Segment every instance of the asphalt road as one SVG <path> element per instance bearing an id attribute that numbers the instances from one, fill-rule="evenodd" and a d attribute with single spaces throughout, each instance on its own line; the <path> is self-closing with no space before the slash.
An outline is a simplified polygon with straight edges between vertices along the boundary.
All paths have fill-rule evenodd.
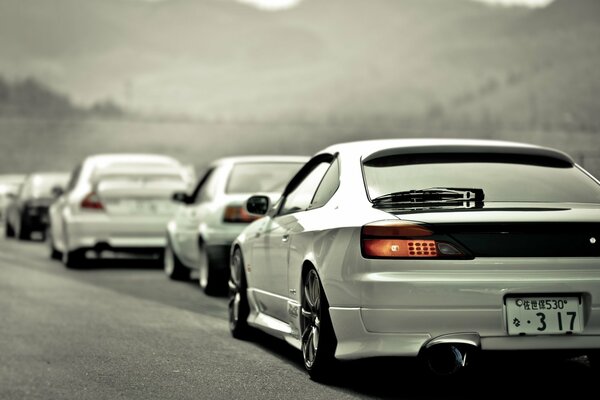
<path id="1" fill-rule="evenodd" d="M 557 393 L 589 399 L 588 391 L 597 392 L 597 378 L 584 357 L 573 359 L 543 360 L 536 355 L 518 359 L 511 356 L 498 360 L 482 362 L 468 374 L 450 379 L 433 377 L 420 370 L 412 360 L 381 359 L 341 364 L 337 379 L 326 385 L 312 381 L 303 370 L 300 353 L 283 342 L 261 334 L 249 341 L 234 340 L 228 332 L 226 316 L 226 298 L 210 297 L 200 292 L 196 282 L 172 282 L 165 277 L 159 266 L 149 261 L 108 261 L 90 264 L 82 270 L 68 270 L 60 263 L 49 259 L 45 244 L 38 241 L 19 241 L 8 239 L 0 231 L 0 399 L 346 399 L 367 398 L 428 399 L 502 397 L 516 398 L 527 395 L 556 397 Z"/>

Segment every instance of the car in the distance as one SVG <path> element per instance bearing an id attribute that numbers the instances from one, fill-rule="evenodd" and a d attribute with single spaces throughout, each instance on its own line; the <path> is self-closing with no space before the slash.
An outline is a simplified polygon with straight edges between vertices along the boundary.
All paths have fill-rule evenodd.
<path id="1" fill-rule="evenodd" d="M 161 256 L 165 246 L 164 227 L 178 205 L 171 198 L 174 192 L 184 190 L 190 186 L 186 178 L 189 174 L 185 167 L 175 158 L 160 154 L 115 153 L 88 156 L 74 168 L 65 191 L 50 207 L 50 225 L 48 242 L 52 259 L 61 259 L 66 266 L 73 268 L 79 267 L 86 258 Z"/>
<path id="2" fill-rule="evenodd" d="M 29 240 L 33 232 L 38 232 L 43 239 L 46 232 L 48 223 L 48 209 L 55 197 L 52 190 L 57 187 L 64 187 L 69 177 L 68 172 L 35 172 L 37 173 L 28 174 L 16 195 L 11 196 L 12 200 L 9 203 L 6 208 L 5 233 L 6 237 L 15 237 L 22 240 Z"/>
<path id="3" fill-rule="evenodd" d="M 164 259 L 164 268 L 167 275 L 172 279 L 184 280 L 197 273 L 200 287 L 206 294 L 226 294 L 228 289 L 227 283 L 229 274 L 229 252 L 231 243 L 247 224 L 258 217 L 245 213 L 244 203 L 249 196 L 255 193 L 262 193 L 271 198 L 278 198 L 286 183 L 302 166 L 309 158 L 302 156 L 274 155 L 257 155 L 218 158 L 211 163 L 199 180 L 192 194 L 176 193 L 175 198 L 182 204 L 167 225 L 167 242 Z"/>
<path id="4" fill-rule="evenodd" d="M 249 198 L 246 204 L 249 213 L 264 216 L 247 226 L 231 246 L 229 323 L 232 336 L 244 339 L 254 327 L 282 339 L 301 350 L 305 368 L 314 380 L 330 378 L 338 361 L 379 357 L 409 357 L 421 361 L 438 375 L 454 374 L 474 360 L 496 351 L 542 350 L 554 356 L 588 356 L 592 366 L 598 366 L 600 351 L 600 182 L 573 161 L 569 155 L 551 148 L 513 142 L 452 139 L 396 139 L 335 144 L 317 153 L 287 185 L 281 198 L 271 206 L 270 198 L 259 195 Z"/>

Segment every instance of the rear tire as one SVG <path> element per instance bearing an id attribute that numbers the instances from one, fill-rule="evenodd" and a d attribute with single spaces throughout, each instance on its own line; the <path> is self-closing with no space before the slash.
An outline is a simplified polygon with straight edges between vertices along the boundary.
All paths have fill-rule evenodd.
<path id="1" fill-rule="evenodd" d="M 82 264 L 84 263 L 85 259 L 84 253 L 80 250 L 76 250 L 72 251 L 66 251 L 62 253 L 62 259 L 63 263 L 67 268 L 71 269 L 75 269 L 82 268 Z"/>
<path id="2" fill-rule="evenodd" d="M 186 281 L 190 279 L 190 272 L 188 268 L 183 265 L 183 264 L 177 256 L 172 248 L 171 242 L 168 238 L 165 248 L 163 259 L 163 268 L 167 277 L 172 280 L 182 281 Z"/>
<path id="3" fill-rule="evenodd" d="M 200 242 L 199 247 L 199 286 L 204 293 L 208 295 L 215 296 L 226 295 L 228 290 L 227 282 L 225 277 L 225 273 L 216 266 L 216 262 L 210 256 L 204 244 Z"/>
<path id="4" fill-rule="evenodd" d="M 69 251 L 67 246 L 69 242 L 66 234 L 64 240 L 64 245 L 65 249 L 62 253 L 62 261 L 65 267 L 72 269 L 81 268 L 83 263 L 85 260 L 85 251 L 80 249 Z"/>
<path id="5" fill-rule="evenodd" d="M 329 305 L 317 273 L 315 269 L 309 269 L 302 282 L 301 315 L 301 346 L 305 368 L 313 380 L 320 382 L 325 382 L 335 378 L 335 366 L 337 362 L 334 356 L 337 343 L 329 313 Z"/>
<path id="6" fill-rule="evenodd" d="M 241 250 L 238 248 L 235 250 L 231 260 L 231 272 L 229 282 L 229 300 L 228 304 L 229 324 L 230 332 L 235 339 L 247 339 L 250 335 L 251 329 L 247 322 L 249 311 L 249 305 L 247 295 L 247 283 L 245 275 L 244 265 Z"/>
<path id="7" fill-rule="evenodd" d="M 45 235 L 45 239 L 48 244 L 49 250 L 49 255 L 50 259 L 55 260 L 61 260 L 62 258 L 62 252 L 58 251 L 55 246 L 50 227 L 47 227 Z"/>
<path id="8" fill-rule="evenodd" d="M 19 240 L 29 240 L 31 235 L 31 231 L 30 228 L 23 218 L 21 218 L 18 231 L 16 234 Z"/>
<path id="9" fill-rule="evenodd" d="M 13 227 L 12 227 L 7 218 L 5 225 L 5 237 L 8 238 L 13 238 L 15 237 L 15 233 Z"/>

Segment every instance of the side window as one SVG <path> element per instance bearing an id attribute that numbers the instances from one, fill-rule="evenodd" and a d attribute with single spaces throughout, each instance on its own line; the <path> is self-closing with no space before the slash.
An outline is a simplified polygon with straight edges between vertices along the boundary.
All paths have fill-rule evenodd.
<path id="1" fill-rule="evenodd" d="M 313 209 L 321 207 L 325 205 L 333 196 L 337 190 L 339 186 L 339 162 L 337 158 L 331 163 L 329 168 L 325 174 L 315 194 L 309 207 L 309 209 Z"/>
<path id="2" fill-rule="evenodd" d="M 283 201 L 283 204 L 279 211 L 279 215 L 284 215 L 308 209 L 317 189 L 330 165 L 330 162 L 321 162 L 315 166 L 311 172 L 307 175 L 305 177 L 294 190 L 287 195 Z"/>
<path id="3" fill-rule="evenodd" d="M 196 189 L 194 199 L 194 204 L 198 204 L 204 202 L 212 200 L 214 193 L 216 189 L 217 179 L 218 174 L 216 169 L 211 169 L 204 176 Z"/>
<path id="4" fill-rule="evenodd" d="M 68 183 L 66 187 L 66 191 L 69 192 L 73 190 L 76 185 L 77 181 L 78 181 L 82 166 L 81 164 L 76 167 L 72 173 Z"/>
<path id="5" fill-rule="evenodd" d="M 194 190 L 191 195 L 191 199 L 192 198 L 194 203 L 198 203 L 198 200 L 199 194 L 202 190 L 206 183 L 206 182 L 212 173 L 214 169 L 213 168 L 206 170 L 198 182 Z"/>

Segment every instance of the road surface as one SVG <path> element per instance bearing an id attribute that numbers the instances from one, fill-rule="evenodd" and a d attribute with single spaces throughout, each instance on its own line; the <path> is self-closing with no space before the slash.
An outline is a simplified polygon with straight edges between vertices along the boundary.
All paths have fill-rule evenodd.
<path id="1" fill-rule="evenodd" d="M 261 334 L 249 341 L 235 340 L 230 336 L 227 325 L 227 298 L 205 296 L 194 282 L 174 282 L 167 279 L 158 265 L 149 261 L 108 261 L 90 264 L 82 270 L 68 270 L 60 262 L 49 260 L 47 246 L 41 241 L 19 241 L 8 239 L 0 231 L 0 399 L 352 399 L 416 399 L 481 398 L 485 395 L 515 397 L 526 392 L 539 396 L 552 395 L 563 392 L 570 397 L 597 390 L 594 373 L 584 357 L 548 362 L 530 358 L 513 362 L 505 359 L 500 363 L 483 363 L 470 374 L 452 379 L 436 378 L 423 373 L 412 360 L 370 360 L 343 364 L 337 379 L 326 385 L 312 381 L 303 369 L 300 353 L 283 342 Z M 475 381 L 484 386 L 478 390 Z"/>

